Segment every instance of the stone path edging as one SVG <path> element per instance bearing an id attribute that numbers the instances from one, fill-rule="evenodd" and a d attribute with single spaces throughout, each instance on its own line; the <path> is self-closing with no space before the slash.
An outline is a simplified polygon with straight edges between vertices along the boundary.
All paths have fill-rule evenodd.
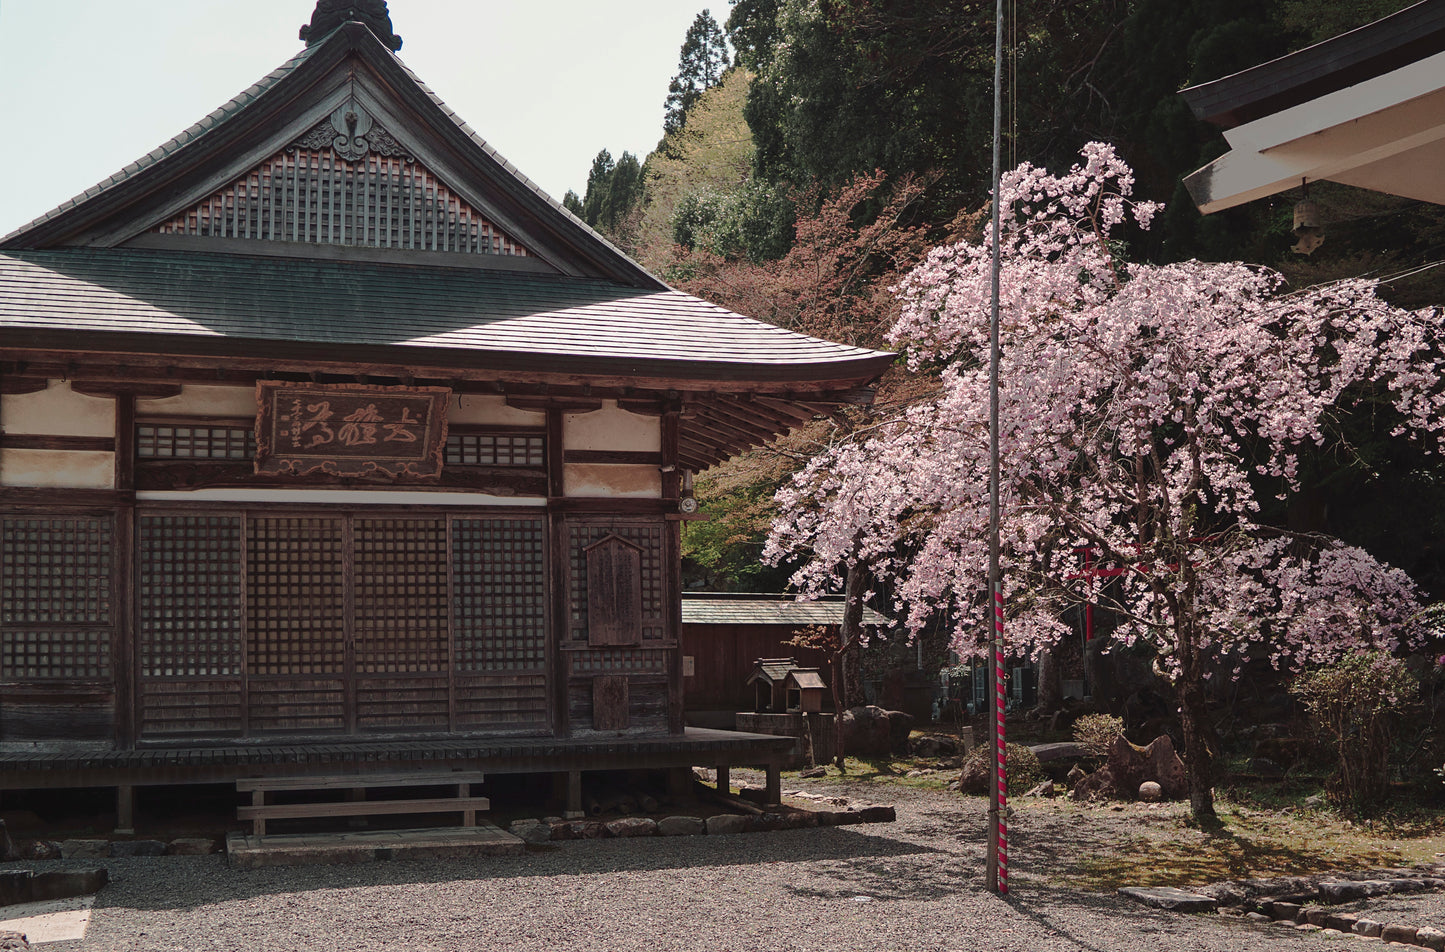
<path id="1" fill-rule="evenodd" d="M 1421 947 L 1437 952 L 1445 952 L 1445 931 L 1427 925 L 1415 926 L 1380 922 L 1363 915 L 1333 912 L 1331 906 L 1385 896 L 1445 890 L 1445 865 L 1414 868 L 1395 868 L 1343 875 L 1335 873 L 1304 877 L 1284 877 L 1221 882 L 1190 892 L 1170 887 L 1122 887 L 1119 895 L 1155 908 L 1183 912 L 1217 911 L 1221 914 L 1327 934 L 1347 935 Z"/>

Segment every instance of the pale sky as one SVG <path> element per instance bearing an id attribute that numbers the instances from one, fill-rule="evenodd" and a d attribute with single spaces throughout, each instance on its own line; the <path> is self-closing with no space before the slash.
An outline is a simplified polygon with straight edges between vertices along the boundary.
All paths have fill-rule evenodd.
<path id="1" fill-rule="evenodd" d="M 312 0 L 0 0 L 0 237 L 97 183 L 188 127 L 304 48 L 297 34 L 316 6 Z M 720 23 L 728 13 L 728 0 L 391 0 L 389 6 L 403 61 L 496 150 L 557 200 L 570 188 L 582 193 L 592 159 L 601 148 L 645 156 L 661 138 L 664 102 L 687 27 L 705 6 Z"/>

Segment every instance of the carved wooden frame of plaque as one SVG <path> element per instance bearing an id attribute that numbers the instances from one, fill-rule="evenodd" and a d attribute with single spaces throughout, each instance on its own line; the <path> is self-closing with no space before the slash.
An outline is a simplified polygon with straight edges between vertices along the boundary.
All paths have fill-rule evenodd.
<path id="1" fill-rule="evenodd" d="M 378 480 L 431 480 L 440 477 L 447 435 L 447 411 L 452 391 L 438 387 L 383 387 L 354 384 L 307 384 L 277 381 L 257 381 L 256 475 L 304 477 L 315 473 Z"/>

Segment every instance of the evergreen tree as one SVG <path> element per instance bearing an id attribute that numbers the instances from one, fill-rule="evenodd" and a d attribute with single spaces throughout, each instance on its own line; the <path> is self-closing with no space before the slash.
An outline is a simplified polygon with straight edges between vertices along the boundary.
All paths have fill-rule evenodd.
<path id="1" fill-rule="evenodd" d="M 608 149 L 604 148 L 595 156 L 587 181 L 586 189 L 583 199 L 583 221 L 592 226 L 597 226 L 608 203 L 612 177 L 615 166 L 615 162 Z"/>
<path id="2" fill-rule="evenodd" d="M 696 18 L 687 32 L 681 50 L 678 74 L 673 77 L 665 103 L 666 108 L 664 131 L 669 134 L 679 131 L 686 123 L 686 113 L 706 90 L 718 85 L 729 64 L 730 58 L 726 37 L 708 10 L 704 9 Z"/>
<path id="3" fill-rule="evenodd" d="M 576 216 L 582 219 L 584 212 L 583 201 L 574 190 L 568 189 L 562 200 L 563 207 Z"/>

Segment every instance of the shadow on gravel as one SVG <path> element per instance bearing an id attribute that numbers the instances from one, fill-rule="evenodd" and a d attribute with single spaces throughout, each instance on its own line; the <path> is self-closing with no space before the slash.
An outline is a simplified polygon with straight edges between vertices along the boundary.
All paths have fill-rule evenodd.
<path id="1" fill-rule="evenodd" d="M 223 856 L 179 857 L 98 862 L 110 868 L 110 885 L 97 896 L 97 908 L 190 909 L 227 901 L 321 889 L 342 890 L 353 887 L 458 883 L 520 879 L 537 879 L 779 863 L 866 864 L 913 857 L 921 869 L 938 862 L 933 849 L 879 835 L 866 835 L 844 828 L 719 836 L 627 838 L 572 841 L 517 857 L 491 857 L 454 861 L 397 861 L 335 866 L 279 867 L 242 871 L 227 867 Z"/>
<path id="2" fill-rule="evenodd" d="M 1058 938 L 1066 939 L 1083 952 L 1115 952 L 1117 944 L 1100 944 L 1099 936 L 1084 934 L 1080 927 L 1081 922 L 1097 923 L 1103 917 L 1114 924 L 1116 930 L 1142 937 L 1155 933 L 1174 934 L 1177 930 L 1177 915 L 1165 914 L 1123 902 L 1112 896 L 1082 893 L 1050 887 L 1037 886 L 1014 891 L 1001 900 L 1013 910 L 1013 914 L 1045 930 Z"/>

